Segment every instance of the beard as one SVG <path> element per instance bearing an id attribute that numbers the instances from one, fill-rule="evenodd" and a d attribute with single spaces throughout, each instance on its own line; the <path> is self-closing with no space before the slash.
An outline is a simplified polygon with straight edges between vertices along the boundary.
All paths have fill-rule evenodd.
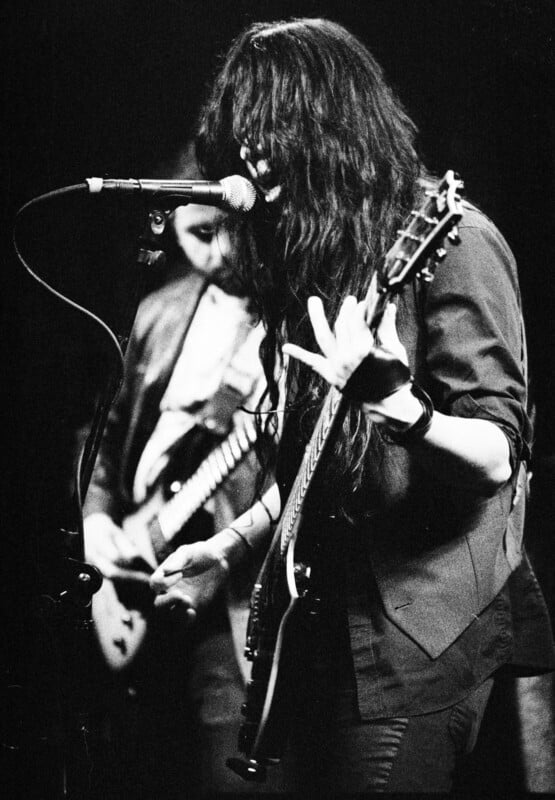
<path id="1" fill-rule="evenodd" d="M 213 271 L 210 276 L 210 282 L 230 295 L 242 298 L 246 298 L 250 295 L 248 288 L 244 279 L 235 267 L 225 265 Z"/>

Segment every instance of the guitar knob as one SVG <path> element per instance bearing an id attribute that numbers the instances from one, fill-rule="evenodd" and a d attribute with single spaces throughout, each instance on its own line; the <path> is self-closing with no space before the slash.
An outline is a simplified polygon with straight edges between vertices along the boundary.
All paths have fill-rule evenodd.
<path id="1" fill-rule="evenodd" d="M 434 278 L 434 274 L 428 267 L 424 267 L 417 275 L 423 282 L 427 283 L 431 282 Z"/>
<path id="2" fill-rule="evenodd" d="M 460 241 L 460 236 L 459 231 L 457 226 L 454 226 L 449 232 L 446 237 L 454 244 L 459 244 L 461 240 Z"/>
<path id="3" fill-rule="evenodd" d="M 127 653 L 127 644 L 125 640 L 121 637 L 113 639 L 113 643 L 118 650 L 124 655 Z"/>
<path id="4" fill-rule="evenodd" d="M 311 574 L 311 566 L 300 562 L 294 564 L 294 577 L 299 595 L 302 596 L 307 592 L 309 587 Z"/>

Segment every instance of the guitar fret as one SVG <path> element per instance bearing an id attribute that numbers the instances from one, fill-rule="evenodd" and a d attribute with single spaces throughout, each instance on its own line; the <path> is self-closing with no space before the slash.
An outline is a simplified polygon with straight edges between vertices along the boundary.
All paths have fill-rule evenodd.
<path id="1" fill-rule="evenodd" d="M 229 469 L 221 448 L 214 452 L 214 460 L 219 470 L 222 477 L 228 476 Z"/>
<path id="2" fill-rule="evenodd" d="M 214 475 L 210 458 L 208 458 L 203 464 L 200 471 L 203 478 L 209 487 L 213 489 L 217 486 L 217 482 Z"/>
<path id="3" fill-rule="evenodd" d="M 226 465 L 229 470 L 233 469 L 235 462 L 231 448 L 229 442 L 224 442 L 221 446 L 221 451 L 223 455 Z"/>
<path id="4" fill-rule="evenodd" d="M 179 533 L 190 519 L 206 502 L 218 487 L 249 451 L 257 436 L 256 428 L 249 418 L 244 427 L 234 429 L 220 445 L 208 455 L 193 475 L 186 480 L 175 495 L 165 503 L 158 513 L 158 520 L 168 544 Z"/>
<path id="5" fill-rule="evenodd" d="M 219 471 L 218 465 L 215 459 L 211 455 L 207 460 L 208 470 L 211 480 L 213 484 L 214 488 L 220 483 L 223 477 Z"/>
<path id="6" fill-rule="evenodd" d="M 245 431 L 240 428 L 236 432 L 238 443 L 242 451 L 244 452 L 248 449 L 250 444 Z"/>
<path id="7" fill-rule="evenodd" d="M 293 486 L 288 502 L 284 511 L 280 547 L 282 555 L 286 550 L 293 532 L 297 516 L 305 497 L 329 434 L 340 409 L 342 397 L 338 390 L 331 389 L 326 397 L 298 474 Z"/>
<path id="8" fill-rule="evenodd" d="M 242 450 L 239 443 L 236 435 L 234 435 L 229 439 L 228 443 L 232 452 L 234 459 L 238 460 L 242 454 Z"/>

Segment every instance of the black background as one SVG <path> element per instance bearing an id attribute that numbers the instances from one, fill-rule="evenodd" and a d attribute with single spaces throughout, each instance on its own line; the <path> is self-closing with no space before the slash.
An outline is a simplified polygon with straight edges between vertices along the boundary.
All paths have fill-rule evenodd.
<path id="1" fill-rule="evenodd" d="M 553 394 L 550 351 L 553 338 L 553 195 L 554 191 L 553 48 L 553 3 L 548 0 L 386 0 L 307 2 L 184 0 L 98 0 L 76 3 L 65 0 L 44 0 L 40 3 L 18 2 L 5 4 L 5 113 L 7 140 L 4 155 L 6 172 L 7 230 L 15 210 L 32 197 L 93 175 L 150 176 L 188 136 L 205 88 L 229 39 L 249 21 L 299 15 L 327 15 L 347 25 L 369 45 L 421 130 L 420 145 L 427 164 L 439 174 L 452 167 L 463 175 L 468 193 L 497 223 L 517 255 L 529 329 L 532 372 L 542 401 Z M 91 256 L 90 240 L 71 253 L 77 264 L 54 266 L 55 255 L 63 256 L 72 242 L 74 229 L 91 228 L 82 219 L 93 212 L 87 204 L 75 203 L 44 223 L 49 236 L 56 232 L 55 247 L 41 273 L 78 288 L 79 300 L 99 291 L 96 274 L 89 274 L 79 262 Z M 541 449 L 552 450 L 553 432 L 545 425 L 537 442 Z M 3 277 L 20 291 L 17 266 L 8 265 Z M 102 232 L 95 231 L 94 247 L 103 248 Z"/>
<path id="2" fill-rule="evenodd" d="M 553 226 L 555 128 L 553 116 L 554 61 L 553 28 L 555 4 L 549 0 L 379 0 L 312 2 L 146 0 L 28 0 L 3 3 L 4 106 L 2 270 L 3 346 L 6 442 L 2 448 L 3 531 L 2 561 L 9 575 L 3 584 L 9 608 L 34 592 L 37 580 L 37 541 L 73 519 L 67 503 L 75 429 L 89 421 L 92 399 L 108 374 L 104 347 L 89 324 L 30 279 L 14 254 L 11 237 L 15 211 L 35 196 L 94 176 L 151 177 L 190 133 L 206 85 L 231 37 L 252 20 L 319 14 L 342 22 L 368 44 L 420 128 L 420 148 L 429 167 L 439 174 L 452 167 L 464 177 L 467 195 L 496 221 L 517 256 L 528 331 L 532 382 L 537 408 L 535 469 L 538 483 L 531 543 L 547 593 L 552 592 L 552 571 L 544 560 L 552 557 L 553 510 L 550 492 L 555 435 L 552 423 L 554 386 L 553 363 L 555 292 Z M 143 223 L 141 208 L 75 196 L 45 205 L 22 220 L 18 241 L 38 272 L 57 288 L 104 318 L 116 331 L 122 325 L 122 302 L 133 280 L 132 259 L 134 240 Z"/>

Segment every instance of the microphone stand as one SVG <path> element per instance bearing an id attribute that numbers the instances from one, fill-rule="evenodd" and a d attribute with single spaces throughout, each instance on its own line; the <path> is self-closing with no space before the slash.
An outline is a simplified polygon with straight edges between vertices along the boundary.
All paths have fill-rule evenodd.
<path id="1" fill-rule="evenodd" d="M 112 402 L 123 378 L 123 361 L 139 304 L 144 295 L 148 275 L 166 258 L 158 240 L 165 228 L 169 212 L 150 206 L 143 232 L 139 237 L 133 273 L 133 283 L 116 334 L 94 315 L 53 289 L 29 267 L 17 246 L 14 226 L 14 247 L 18 257 L 31 276 L 50 292 L 98 323 L 110 343 L 112 362 L 108 378 L 99 394 L 89 432 L 77 464 L 73 493 L 77 531 L 57 530 L 36 546 L 39 596 L 32 596 L 22 619 L 40 653 L 32 653 L 46 677 L 35 678 L 32 670 L 40 668 L 32 660 L 14 671 L 14 677 L 8 676 L 6 692 L 14 709 L 12 729 L 4 722 L 3 765 L 9 780 L 18 784 L 18 790 L 25 788 L 24 796 L 34 800 L 36 788 L 27 782 L 35 780 L 42 766 L 44 773 L 36 800 L 95 800 L 91 780 L 93 768 L 90 752 L 91 723 L 94 689 L 91 668 L 94 653 L 93 646 L 92 597 L 102 584 L 102 576 L 96 568 L 85 562 L 82 503 L 88 487 Z M 34 199 L 21 208 L 16 218 L 29 206 L 54 196 L 87 188 L 84 184 L 58 190 Z M 37 697 L 44 694 L 42 702 L 50 710 L 44 722 L 35 706 Z M 52 674 L 48 675 L 47 666 L 52 667 Z"/>
<path id="2" fill-rule="evenodd" d="M 134 268 L 134 281 L 115 336 L 119 350 L 116 369 L 112 372 L 99 399 L 88 436 L 84 445 L 75 482 L 75 493 L 78 510 L 79 530 L 75 538 L 78 550 L 78 560 L 66 559 L 75 574 L 73 584 L 59 598 L 63 606 L 71 606 L 74 616 L 74 631 L 66 661 L 69 692 L 69 703 L 66 727 L 67 735 L 65 750 L 63 800 L 81 800 L 91 797 L 91 773 L 94 763 L 90 763 L 88 736 L 91 732 L 91 716 L 93 679 L 88 668 L 92 662 L 93 646 L 92 596 L 101 587 L 102 577 L 95 568 L 85 562 L 82 505 L 92 474 L 110 409 L 123 378 L 123 361 L 139 305 L 144 295 L 148 277 L 154 269 L 162 266 L 165 260 L 165 252 L 160 248 L 159 239 L 165 228 L 169 212 L 150 208 L 144 229 L 139 238 Z"/>

